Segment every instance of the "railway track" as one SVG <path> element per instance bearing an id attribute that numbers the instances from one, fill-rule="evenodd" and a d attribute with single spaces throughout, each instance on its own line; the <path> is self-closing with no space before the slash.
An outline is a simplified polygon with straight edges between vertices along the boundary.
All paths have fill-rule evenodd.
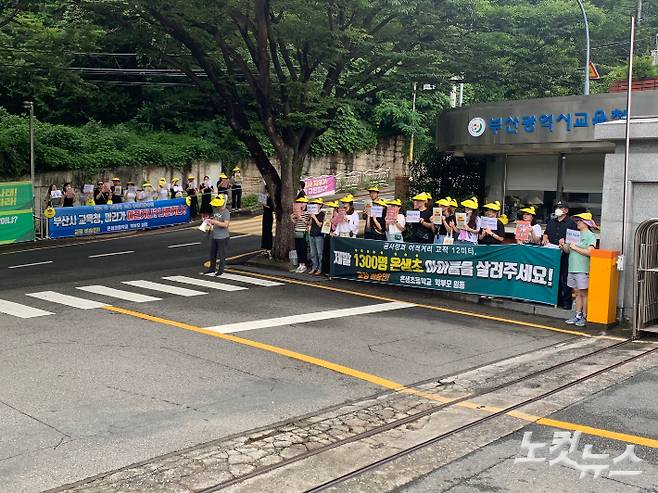
<path id="1" fill-rule="evenodd" d="M 481 398 L 513 387 L 570 367 L 597 365 L 586 361 L 608 353 L 622 352 L 615 362 L 564 382 L 550 389 L 481 417 L 476 420 L 455 428 L 412 446 L 322 483 L 307 490 L 307 492 L 318 492 L 328 490 L 415 452 L 438 443 L 447 438 L 488 422 L 533 403 L 537 402 L 643 357 L 658 351 L 658 347 L 645 347 L 635 341 L 628 339 L 612 345 L 603 347 L 521 376 L 505 383 L 484 388 L 477 392 L 434 405 L 424 410 L 370 429 L 365 431 L 267 466 L 257 468 L 251 472 L 200 490 L 200 493 L 210 493 L 219 491 L 268 474 L 345 445 L 363 440 L 412 423 L 424 417 L 458 406 L 468 404 Z M 644 349 L 629 356 L 623 354 L 625 349 L 642 347 Z M 423 395 L 414 388 L 407 388 L 400 392 Z M 425 395 L 428 399 L 432 400 L 432 395 Z"/>

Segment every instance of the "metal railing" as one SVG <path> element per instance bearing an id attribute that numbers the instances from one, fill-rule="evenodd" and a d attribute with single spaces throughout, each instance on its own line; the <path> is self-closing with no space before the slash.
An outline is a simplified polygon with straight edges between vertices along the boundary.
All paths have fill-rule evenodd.
<path id="1" fill-rule="evenodd" d="M 653 332 L 658 332 L 658 217 L 644 222 L 635 231 L 634 263 L 635 269 L 633 287 L 633 337 L 639 337 L 640 331 L 647 330 Z"/>

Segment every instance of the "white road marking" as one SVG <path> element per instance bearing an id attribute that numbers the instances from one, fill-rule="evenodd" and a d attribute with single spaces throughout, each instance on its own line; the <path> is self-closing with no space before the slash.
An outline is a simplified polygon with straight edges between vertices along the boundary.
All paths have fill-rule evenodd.
<path id="1" fill-rule="evenodd" d="M 192 246 L 201 245 L 201 242 L 191 242 L 193 243 L 189 243 L 179 244 L 170 245 L 166 248 L 172 249 L 177 248 L 187 247 Z"/>
<path id="2" fill-rule="evenodd" d="M 229 273 L 225 273 L 217 277 L 220 279 L 224 279 L 236 281 L 255 285 L 269 287 L 285 285 L 283 283 L 275 282 L 267 280 L 257 278 L 234 274 Z M 213 274 L 205 274 L 208 275 L 215 275 Z"/>
<path id="3" fill-rule="evenodd" d="M 168 277 L 163 277 L 163 279 L 176 282 L 212 289 L 227 291 L 237 291 L 249 289 L 244 287 L 227 284 L 200 279 L 184 276 L 166 276 Z"/>
<path id="4" fill-rule="evenodd" d="M 77 289 L 92 293 L 139 303 L 162 300 L 159 298 L 140 294 L 99 285 L 87 286 L 77 287 Z"/>
<path id="5" fill-rule="evenodd" d="M 232 239 L 236 239 L 251 236 L 251 234 L 237 234 L 239 235 L 231 236 L 229 237 Z"/>
<path id="6" fill-rule="evenodd" d="M 108 305 L 91 300 L 63 294 L 52 291 L 42 291 L 44 292 L 28 293 L 25 295 L 35 298 L 50 302 L 64 305 L 85 310 L 101 308 Z"/>
<path id="7" fill-rule="evenodd" d="M 208 293 L 181 287 L 168 285 L 160 283 L 142 280 L 135 281 L 124 281 L 123 284 L 125 284 L 141 288 L 153 290 L 167 293 L 186 297 L 190 297 L 203 295 L 207 295 Z"/>
<path id="8" fill-rule="evenodd" d="M 9 266 L 8 269 L 13 269 L 25 267 L 35 266 L 49 264 L 54 262 L 52 261 L 41 261 L 43 262 L 39 262 L 24 264 L 12 266 Z"/>
<path id="9" fill-rule="evenodd" d="M 10 301 L 0 299 L 0 313 L 4 313 L 10 315 L 25 319 L 49 315 L 53 315 L 53 313 Z"/>
<path id="10" fill-rule="evenodd" d="M 368 314 L 414 307 L 415 304 L 400 302 L 390 302 L 388 303 L 369 305 L 353 308 L 331 310 L 269 319 L 258 320 L 208 327 L 204 329 L 225 334 L 272 327 L 325 320 Z"/>
<path id="11" fill-rule="evenodd" d="M 87 258 L 96 258 L 112 256 L 122 255 L 134 253 L 136 252 L 132 251 L 123 251 L 121 252 L 117 252 L 102 254 L 91 255 Z"/>

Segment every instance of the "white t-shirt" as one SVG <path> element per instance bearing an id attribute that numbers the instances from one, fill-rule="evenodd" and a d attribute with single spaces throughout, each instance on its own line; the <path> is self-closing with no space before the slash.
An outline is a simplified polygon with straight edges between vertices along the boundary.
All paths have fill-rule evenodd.
<path id="1" fill-rule="evenodd" d="M 356 237 L 358 233 L 359 227 L 359 216 L 356 210 L 353 214 L 345 216 L 345 221 L 342 221 L 337 224 L 335 232 L 336 232 L 338 236 L 349 236 Z"/>
<path id="2" fill-rule="evenodd" d="M 476 244 L 478 243 L 478 233 L 472 233 L 465 230 L 461 230 L 458 237 L 458 240 L 465 241 Z M 476 219 L 476 223 L 475 228 L 478 232 L 481 228 L 481 218 L 478 216 Z M 470 218 L 467 218 L 466 224 L 468 224 Z"/>
<path id="3" fill-rule="evenodd" d="M 160 200 L 164 200 L 169 198 L 170 192 L 169 194 L 169 189 L 166 187 L 160 187 L 159 191 L 158 192 L 158 196 Z"/>
<path id="4" fill-rule="evenodd" d="M 388 225 L 387 232 L 387 241 L 399 242 L 403 242 L 402 232 L 394 223 Z M 403 228 L 406 224 L 406 217 L 402 214 L 397 214 L 397 221 Z"/>

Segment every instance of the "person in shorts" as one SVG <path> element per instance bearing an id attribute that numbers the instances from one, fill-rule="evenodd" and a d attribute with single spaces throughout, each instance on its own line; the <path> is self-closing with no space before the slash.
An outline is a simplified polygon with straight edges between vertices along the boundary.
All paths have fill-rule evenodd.
<path id="1" fill-rule="evenodd" d="M 596 248 L 596 237 L 591 230 L 595 225 L 591 213 L 587 212 L 573 216 L 573 218 L 580 233 L 580 242 L 567 244 L 564 239 L 560 239 L 560 247 L 564 251 L 569 253 L 568 266 L 567 284 L 573 291 L 575 295 L 576 314 L 565 323 L 583 327 L 586 325 L 586 314 L 588 298 L 590 259 L 591 252 Z"/>

